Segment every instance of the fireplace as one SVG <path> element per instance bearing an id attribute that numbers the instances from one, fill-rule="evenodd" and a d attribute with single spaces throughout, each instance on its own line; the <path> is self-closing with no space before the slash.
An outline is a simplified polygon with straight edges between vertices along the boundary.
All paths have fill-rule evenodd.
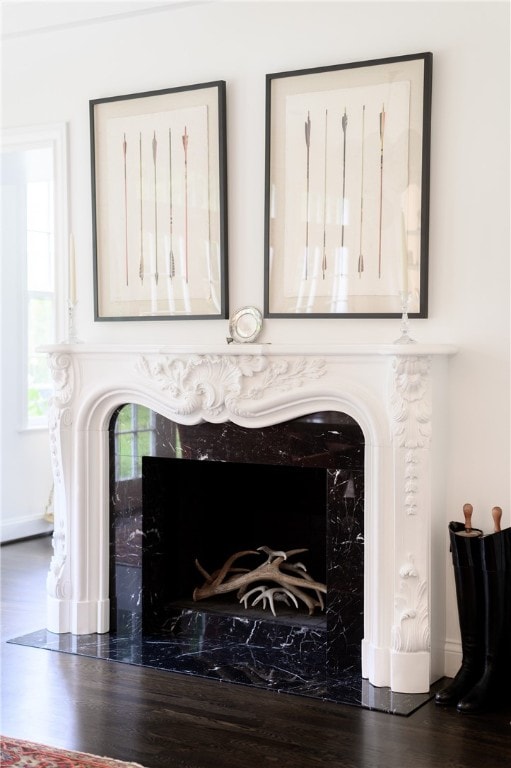
<path id="1" fill-rule="evenodd" d="M 361 678 L 361 645 L 363 637 L 364 465 L 364 437 L 353 418 L 337 412 L 319 412 L 255 430 L 227 422 L 220 424 L 179 425 L 139 406 L 127 405 L 115 414 L 111 428 L 111 532 L 110 629 L 117 637 L 142 636 L 147 643 L 167 643 L 165 662 L 160 658 L 160 666 L 174 671 L 288 691 L 321 698 L 347 696 L 354 677 Z M 232 562 L 232 568 L 253 570 L 286 554 L 278 573 L 305 574 L 296 593 L 272 592 L 268 600 L 264 588 L 277 589 L 277 583 L 254 582 L 240 597 L 236 588 L 197 601 L 196 594 L 209 585 L 202 571 L 213 574 L 239 552 L 246 553 Z M 324 594 L 307 589 L 311 581 L 328 587 Z M 220 582 L 223 590 L 230 575 L 242 580 L 244 574 L 234 572 Z"/>
<path id="2" fill-rule="evenodd" d="M 326 347 L 259 344 L 220 345 L 200 347 L 89 345 L 58 345 L 46 348 L 55 386 L 50 425 L 50 436 L 55 482 L 55 509 L 54 552 L 48 575 L 48 631 L 59 634 L 108 636 L 117 595 L 110 588 L 110 425 L 115 412 L 126 403 L 138 405 L 183 428 L 207 427 L 223 430 L 229 424 L 252 435 L 299 420 L 311 421 L 316 413 L 351 419 L 363 436 L 363 627 L 361 631 L 361 677 L 371 686 L 405 694 L 428 693 L 432 683 L 444 674 L 445 510 L 443 495 L 444 452 L 447 428 L 444 395 L 447 384 L 449 356 L 457 350 L 447 345 L 334 345 Z"/>

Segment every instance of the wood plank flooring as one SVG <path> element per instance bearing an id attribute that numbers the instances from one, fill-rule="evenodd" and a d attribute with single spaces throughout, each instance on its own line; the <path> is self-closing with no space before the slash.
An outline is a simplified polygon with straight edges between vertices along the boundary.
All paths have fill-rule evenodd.
<path id="1" fill-rule="evenodd" d="M 473 716 L 461 715 L 454 709 L 439 707 L 432 700 L 408 717 L 394 715 L 210 681 L 165 672 L 11 644 L 7 640 L 45 627 L 45 582 L 52 551 L 49 536 L 5 545 L 0 548 L 2 575 L 1 626 L 1 733 L 69 749 L 139 762 L 147 768 L 318 768 L 511 768 L 511 702 L 508 708 Z"/>

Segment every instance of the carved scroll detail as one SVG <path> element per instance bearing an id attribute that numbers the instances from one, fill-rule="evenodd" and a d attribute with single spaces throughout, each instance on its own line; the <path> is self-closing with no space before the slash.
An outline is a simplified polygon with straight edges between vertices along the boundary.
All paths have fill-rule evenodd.
<path id="1" fill-rule="evenodd" d="M 69 578 L 65 578 L 66 570 L 66 541 L 63 527 L 65 522 L 61 521 L 58 527 L 53 533 L 52 542 L 54 553 L 51 560 L 49 571 L 47 575 L 46 588 L 48 595 L 57 599 L 64 599 L 69 597 L 71 592 Z"/>
<path id="2" fill-rule="evenodd" d="M 393 427 L 398 447 L 406 449 L 404 460 L 404 507 L 407 515 L 416 515 L 418 510 L 419 476 L 419 455 L 418 450 L 429 446 L 431 435 L 431 407 L 429 399 L 429 374 L 431 359 L 427 357 L 412 357 L 397 357 L 393 359 L 394 379 L 394 389 L 391 401 L 391 407 L 394 419 Z"/>
<path id="3" fill-rule="evenodd" d="M 169 394 L 173 409 L 177 414 L 186 415 L 200 410 L 216 417 L 225 409 L 238 415 L 251 415 L 241 405 L 242 401 L 260 399 L 269 390 L 285 391 L 301 387 L 304 381 L 321 377 L 325 371 L 325 361 L 301 358 L 290 361 L 285 359 L 270 359 L 264 356 L 242 355 L 238 356 L 216 355 L 196 355 L 185 360 L 163 356 L 152 362 L 143 355 L 137 362 L 137 370 Z"/>
<path id="4" fill-rule="evenodd" d="M 405 493 L 404 506 L 407 515 L 416 515 L 418 508 L 417 499 L 419 488 L 419 476 L 420 478 L 419 466 L 420 462 L 416 450 L 408 450 L 405 456 L 405 482 L 404 489 Z"/>
<path id="5" fill-rule="evenodd" d="M 54 353 L 49 356 L 48 361 L 49 370 L 54 384 L 54 392 L 49 404 L 48 417 L 50 452 L 55 482 L 59 483 L 61 479 L 60 445 L 59 438 L 59 428 L 62 422 L 66 425 L 72 424 L 72 413 L 68 405 L 72 398 L 74 386 L 73 376 L 72 359 L 70 355 L 65 353 Z"/>
<path id="6" fill-rule="evenodd" d="M 407 652 L 430 650 L 430 641 L 427 590 L 427 582 L 420 579 L 419 574 L 414 564 L 413 555 L 409 554 L 407 562 L 400 567 L 399 574 L 401 578 L 400 587 L 400 594 L 396 597 L 395 604 L 396 608 L 399 612 L 399 624 L 392 626 L 392 647 L 394 651 Z"/>
<path id="7" fill-rule="evenodd" d="M 48 363 L 50 372 L 54 385 L 54 394 L 53 398 L 56 406 L 61 408 L 68 404 L 71 400 L 73 395 L 73 384 L 74 386 L 73 376 L 72 359 L 70 355 L 65 353 L 54 353 L 49 356 Z"/>
<path id="8" fill-rule="evenodd" d="M 65 506 L 62 502 L 63 484 L 62 465 L 61 438 L 60 427 L 64 425 L 69 427 L 72 423 L 72 410 L 69 405 L 73 397 L 74 391 L 74 378 L 72 362 L 72 356 L 66 353 L 59 352 L 50 355 L 48 359 L 49 370 L 54 384 L 54 392 L 49 404 L 48 419 L 50 455 L 51 459 L 55 490 L 55 525 L 52 539 L 53 553 L 46 582 L 47 595 L 56 599 L 67 599 L 71 592 L 67 563 L 66 520 L 67 515 Z"/>
<path id="9" fill-rule="evenodd" d="M 391 406 L 394 419 L 394 432 L 399 446 L 407 448 L 422 448 L 428 446 L 431 434 L 431 409 L 428 385 L 431 361 L 430 357 L 395 357 L 393 363 L 394 373 L 394 390 L 391 401 Z"/>

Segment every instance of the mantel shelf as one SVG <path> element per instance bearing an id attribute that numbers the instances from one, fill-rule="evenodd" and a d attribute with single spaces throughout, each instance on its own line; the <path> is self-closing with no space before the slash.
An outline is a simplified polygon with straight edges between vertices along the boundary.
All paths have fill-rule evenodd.
<path id="1" fill-rule="evenodd" d="M 387 343 L 383 344 L 287 344 L 255 343 L 227 343 L 179 345 L 123 344 L 71 344 L 63 343 L 40 346 L 37 351 L 47 353 L 69 353 L 75 355 L 91 355 L 157 354 L 174 355 L 229 355 L 308 356 L 342 357 L 357 356 L 428 356 L 432 355 L 451 356 L 458 352 L 458 347 L 452 344 L 418 343 L 408 344 Z"/>

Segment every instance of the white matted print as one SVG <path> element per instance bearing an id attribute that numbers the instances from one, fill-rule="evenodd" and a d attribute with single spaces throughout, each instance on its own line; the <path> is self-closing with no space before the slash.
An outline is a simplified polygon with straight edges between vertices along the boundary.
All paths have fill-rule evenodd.
<path id="1" fill-rule="evenodd" d="M 220 82 L 90 101 L 94 230 L 95 319 L 127 319 L 226 318 L 228 313 L 227 293 L 225 83 Z"/>
<path id="2" fill-rule="evenodd" d="M 265 316 L 343 316 L 376 317 L 400 315 L 403 291 L 409 295 L 409 314 L 427 317 L 430 107 L 431 91 L 431 53 L 419 55 L 267 76 L 267 121 L 265 226 Z"/>

